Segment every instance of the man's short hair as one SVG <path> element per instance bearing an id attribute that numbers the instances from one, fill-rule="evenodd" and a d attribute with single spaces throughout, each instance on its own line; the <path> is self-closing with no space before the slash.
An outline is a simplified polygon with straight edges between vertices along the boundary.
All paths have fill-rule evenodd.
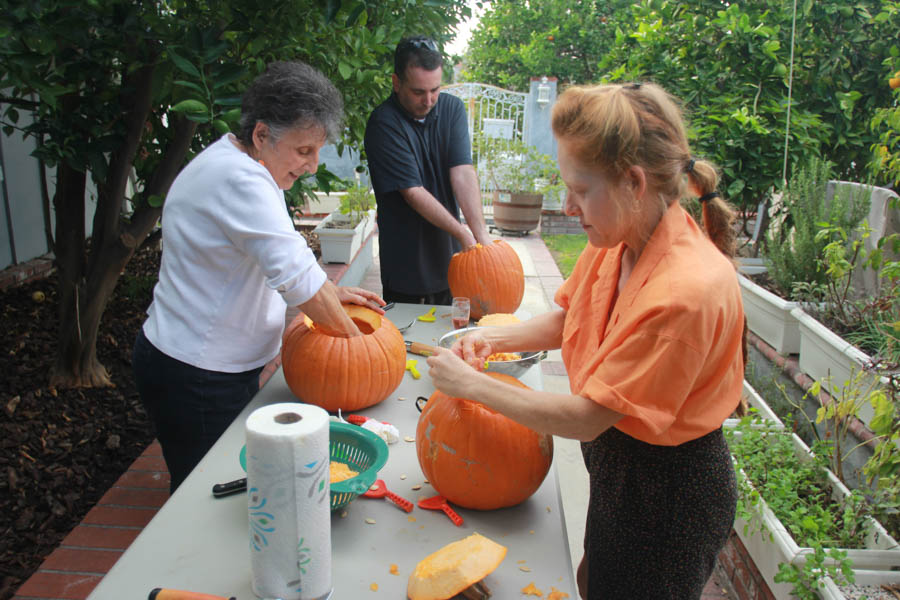
<path id="1" fill-rule="evenodd" d="M 394 56 L 394 71 L 397 76 L 404 80 L 406 71 L 409 66 L 422 68 L 427 71 L 432 71 L 442 66 L 442 56 L 434 41 L 425 36 L 412 36 L 401 40 L 397 45 Z"/>

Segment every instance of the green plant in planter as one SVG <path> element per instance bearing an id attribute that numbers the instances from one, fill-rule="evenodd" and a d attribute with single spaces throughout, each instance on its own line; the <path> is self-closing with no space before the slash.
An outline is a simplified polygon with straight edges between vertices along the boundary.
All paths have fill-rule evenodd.
<path id="1" fill-rule="evenodd" d="M 556 162 L 551 156 L 540 152 L 533 146 L 527 145 L 519 140 L 509 140 L 476 134 L 474 138 L 473 148 L 477 157 L 477 164 L 483 169 L 480 175 L 489 181 L 493 189 L 513 193 L 537 193 L 541 194 L 560 193 L 564 188 Z"/>
<path id="2" fill-rule="evenodd" d="M 375 197 L 369 188 L 357 185 L 348 189 L 341 198 L 339 210 L 342 215 L 349 215 L 350 228 L 354 227 L 361 221 L 368 217 L 368 211 L 376 206 Z"/>
<path id="3" fill-rule="evenodd" d="M 820 223 L 816 239 L 825 243 L 819 263 L 827 276 L 824 285 L 797 284 L 794 289 L 803 291 L 804 308 L 828 327 L 867 353 L 889 364 L 900 363 L 900 283 L 900 259 L 890 258 L 900 256 L 900 235 L 894 234 L 880 238 L 875 249 L 868 252 L 864 244 L 872 232 L 865 221 L 857 229 L 857 235 L 851 237 L 843 225 L 826 222 Z M 877 295 L 863 296 L 853 288 L 851 279 L 855 268 L 870 267 L 879 277 L 881 283 Z"/>
<path id="4" fill-rule="evenodd" d="M 792 298 L 795 283 L 826 284 L 826 274 L 820 266 L 819 261 L 827 241 L 817 238 L 821 222 L 830 222 L 849 230 L 857 224 L 869 210 L 869 195 L 860 195 L 847 188 L 840 188 L 830 203 L 825 203 L 827 182 L 832 179 L 832 167 L 829 162 L 818 159 L 814 159 L 807 164 L 795 170 L 783 195 L 780 210 L 772 219 L 766 235 L 764 259 L 768 274 L 782 297 Z"/>
<path id="5" fill-rule="evenodd" d="M 751 509 L 763 500 L 788 530 L 798 545 L 816 549 L 805 569 L 786 568 L 775 579 L 795 584 L 794 593 L 801 597 L 812 599 L 819 580 L 826 575 L 838 582 L 853 581 L 852 563 L 839 548 L 861 548 L 865 546 L 866 524 L 865 501 L 863 495 L 855 490 L 841 503 L 832 498 L 826 472 L 829 448 L 818 442 L 813 444 L 812 453 L 808 459 L 802 459 L 797 454 L 790 435 L 766 427 L 764 421 L 749 416 L 741 419 L 736 427 L 726 429 L 725 433 L 736 468 L 744 473 L 747 478 L 738 477 L 738 515 L 748 522 L 748 529 L 754 523 Z M 790 421 L 785 424 L 790 431 Z"/>

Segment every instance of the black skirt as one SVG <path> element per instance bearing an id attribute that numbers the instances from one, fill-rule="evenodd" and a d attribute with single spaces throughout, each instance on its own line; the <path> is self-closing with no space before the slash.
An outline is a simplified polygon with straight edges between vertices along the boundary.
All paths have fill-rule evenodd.
<path id="1" fill-rule="evenodd" d="M 582 442 L 582 451 L 590 479 L 590 495 L 584 544 L 588 571 L 588 596 L 589 600 L 650 599 L 699 599 L 714 567 L 716 556 L 726 542 L 734 522 L 737 497 L 735 474 L 721 428 L 679 446 L 657 446 L 642 442 L 612 428 L 591 442 Z"/>

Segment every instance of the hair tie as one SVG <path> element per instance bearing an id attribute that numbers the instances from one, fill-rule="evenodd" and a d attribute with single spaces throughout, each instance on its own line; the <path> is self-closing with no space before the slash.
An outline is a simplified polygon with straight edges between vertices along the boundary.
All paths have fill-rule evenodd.
<path id="1" fill-rule="evenodd" d="M 715 191 L 714 191 L 703 195 L 699 197 L 699 201 L 700 203 L 704 203 L 711 199 L 720 197 L 719 193 Z"/>
<path id="2" fill-rule="evenodd" d="M 687 174 L 692 174 L 695 163 L 695 159 L 691 158 L 687 164 L 685 170 Z"/>

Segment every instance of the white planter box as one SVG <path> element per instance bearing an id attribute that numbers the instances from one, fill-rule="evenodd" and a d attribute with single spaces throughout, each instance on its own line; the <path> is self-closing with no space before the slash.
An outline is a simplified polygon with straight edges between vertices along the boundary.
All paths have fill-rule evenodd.
<path id="1" fill-rule="evenodd" d="M 900 583 L 900 571 L 884 571 L 854 570 L 856 586 L 872 586 L 879 587 L 883 584 L 896 584 Z M 842 593 L 840 589 L 831 578 L 825 578 L 824 582 L 824 588 L 819 590 L 819 594 L 822 600 L 847 600 L 848 597 Z M 851 596 L 854 598 L 860 597 L 858 596 Z"/>
<path id="2" fill-rule="evenodd" d="M 762 258 L 746 257 L 737 257 L 738 265 L 738 272 L 745 275 L 753 275 L 767 272 L 767 269 Z"/>
<path id="3" fill-rule="evenodd" d="M 328 224 L 345 216 L 335 212 L 330 213 L 314 230 L 320 241 L 322 261 L 326 263 L 340 263 L 349 264 L 361 247 L 363 242 L 373 232 L 375 225 L 375 209 L 368 211 L 368 215 L 353 228 L 345 228 L 329 227 Z"/>
<path id="4" fill-rule="evenodd" d="M 839 395 L 841 388 L 871 359 L 868 355 L 830 330 L 814 318 L 798 307 L 791 312 L 799 321 L 801 340 L 799 363 L 800 369 L 812 378 L 822 383 L 824 389 L 834 395 Z M 873 416 L 873 409 L 869 403 L 864 403 L 860 411 L 859 417 L 867 426 Z M 867 374 L 861 385 L 868 386 L 878 377 L 873 374 Z M 887 385 L 887 379 L 881 378 L 882 385 Z"/>
<path id="5" fill-rule="evenodd" d="M 330 214 L 339 209 L 342 196 L 347 192 L 331 192 L 329 195 L 322 192 L 315 192 L 316 201 L 307 200 L 307 208 L 311 214 Z"/>
<path id="6" fill-rule="evenodd" d="M 745 276 L 738 274 L 744 307 L 749 329 L 772 347 L 780 354 L 791 354 L 800 352 L 800 331 L 798 318 L 792 314 L 793 310 L 799 308 L 799 304 L 795 302 L 788 302 L 755 283 Z"/>
<path id="7" fill-rule="evenodd" d="M 775 429 L 784 429 L 784 424 L 764 400 L 748 382 L 744 379 L 743 384 L 743 396 L 747 398 L 749 406 L 757 409 L 761 417 L 768 422 L 766 426 Z M 723 427 L 736 427 L 740 419 L 730 418 L 724 421 Z"/>
<path id="8" fill-rule="evenodd" d="M 738 516 L 735 521 L 734 528 L 770 589 L 776 598 L 789 598 L 792 586 L 774 582 L 781 563 L 805 564 L 808 555 L 813 554 L 813 548 L 799 547 L 788 530 L 777 518 L 762 498 L 758 505 L 749 509 L 754 512 L 751 523 Z M 871 526 L 867 535 L 865 549 L 846 549 L 848 558 L 853 561 L 853 571 L 887 571 L 896 566 L 900 566 L 900 546 L 876 520 L 870 519 Z M 841 499 L 851 493 L 829 469 L 827 473 L 833 498 Z M 809 447 L 795 434 L 790 434 L 798 456 L 809 457 Z M 746 477 L 740 471 L 738 477 Z"/>

